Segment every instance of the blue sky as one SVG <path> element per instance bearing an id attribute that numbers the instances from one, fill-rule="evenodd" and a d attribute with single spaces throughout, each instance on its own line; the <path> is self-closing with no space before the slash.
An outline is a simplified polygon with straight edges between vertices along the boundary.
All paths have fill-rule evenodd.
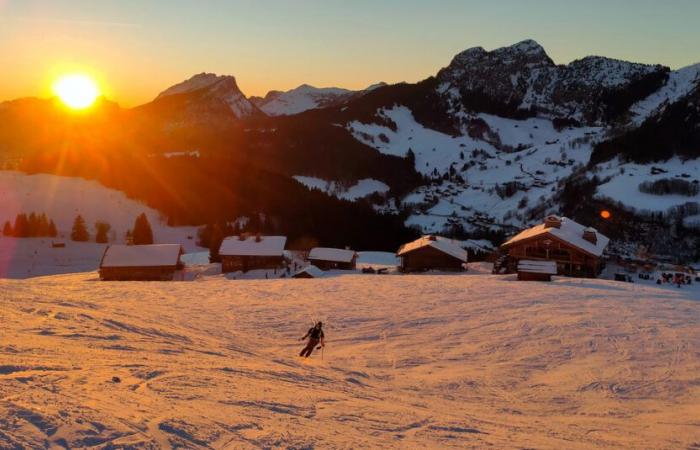
<path id="1" fill-rule="evenodd" d="M 305 82 L 315 85 L 360 88 L 378 81 L 416 81 L 433 74 L 461 50 L 477 45 L 490 49 L 532 37 L 543 45 L 555 62 L 562 63 L 593 54 L 649 63 L 660 63 L 676 68 L 700 61 L 700 1 L 690 0 L 651 1 L 647 0 L 570 1 L 536 0 L 445 1 L 385 0 L 249 0 L 91 1 L 65 0 L 0 0 L 0 100 L 30 95 L 48 95 L 51 79 L 65 71 L 85 71 L 97 77 L 109 96 L 128 106 L 149 100 L 166 87 L 198 72 L 207 71 L 235 75 L 246 95 L 262 95 L 270 89 L 288 89 Z"/>

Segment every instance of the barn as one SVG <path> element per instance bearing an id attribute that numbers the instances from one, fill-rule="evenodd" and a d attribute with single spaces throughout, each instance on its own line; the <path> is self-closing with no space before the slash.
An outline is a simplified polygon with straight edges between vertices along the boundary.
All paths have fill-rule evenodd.
<path id="1" fill-rule="evenodd" d="M 311 250 L 308 257 L 309 262 L 322 270 L 340 269 L 343 270 L 352 270 L 356 269 L 357 254 L 354 250 L 333 248 L 317 247 Z"/>
<path id="2" fill-rule="evenodd" d="M 555 261 L 557 268 L 557 275 L 580 277 L 596 277 L 604 267 L 602 258 L 603 252 L 610 240 L 593 228 L 586 227 L 568 218 L 551 215 L 546 218 L 544 222 L 519 233 L 500 246 L 501 250 L 507 253 L 506 264 L 507 272 L 516 273 L 519 261 L 524 260 Z"/>
<path id="3" fill-rule="evenodd" d="M 226 273 L 229 272 L 241 271 L 246 272 L 250 270 L 279 268 L 285 265 L 285 257 L 284 252 L 287 238 L 284 236 L 241 235 L 228 237 L 222 241 L 219 252 L 222 265 L 222 272 Z"/>
<path id="4" fill-rule="evenodd" d="M 185 268 L 179 257 L 185 252 L 180 244 L 157 244 L 155 245 L 140 245 L 136 246 L 126 245 L 111 245 L 106 248 L 101 260 L 99 270 L 100 279 L 106 281 L 170 281 L 174 279 L 176 272 Z"/>
<path id="5" fill-rule="evenodd" d="M 449 271 L 460 271 L 465 270 L 467 261 L 467 251 L 461 247 L 457 241 L 439 236 L 428 235 L 401 246 L 397 254 L 401 261 L 399 269 L 403 272 L 416 272 L 432 270 Z"/>

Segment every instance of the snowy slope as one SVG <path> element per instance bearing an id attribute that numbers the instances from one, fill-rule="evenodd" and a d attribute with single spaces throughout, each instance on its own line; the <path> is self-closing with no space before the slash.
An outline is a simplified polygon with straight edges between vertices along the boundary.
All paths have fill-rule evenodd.
<path id="1" fill-rule="evenodd" d="M 662 179 L 681 179 L 690 182 L 696 181 L 700 184 L 700 159 L 684 160 L 676 157 L 664 162 L 648 164 L 622 163 L 617 159 L 597 166 L 597 176 L 605 181 L 598 187 L 597 196 L 606 198 L 621 202 L 628 207 L 639 211 L 656 212 L 667 212 L 670 208 L 690 202 L 700 202 L 700 194 L 693 196 L 686 196 L 677 194 L 669 195 L 655 195 L 638 191 L 641 182 L 651 182 Z"/>
<path id="2" fill-rule="evenodd" d="M 305 84 L 285 92 L 277 91 L 270 91 L 264 98 L 258 97 L 251 97 L 251 101 L 259 107 L 262 111 L 271 116 L 280 116 L 297 114 L 308 110 L 340 105 L 356 97 L 360 96 L 377 88 L 386 85 L 383 83 L 376 83 L 363 90 L 355 91 L 336 87 L 320 88 Z"/>
<path id="3" fill-rule="evenodd" d="M 380 110 L 376 114 L 395 123 L 395 130 L 383 125 L 353 121 L 345 125 L 356 139 L 386 154 L 406 157 L 410 151 L 414 154 L 416 170 L 436 180 L 433 184 L 421 187 L 401 200 L 405 204 L 415 206 L 416 212 L 408 219 L 407 224 L 419 226 L 423 232 L 437 232 L 452 223 L 471 221 L 467 226 L 495 221 L 521 226 L 524 209 L 517 206 L 525 196 L 529 206 L 545 202 L 556 194 L 557 183 L 588 162 L 595 142 L 601 139 L 605 130 L 601 127 L 570 127 L 559 130 L 555 129 L 551 120 L 544 118 L 531 118 L 523 120 L 510 119 L 482 113 L 472 116 L 485 128 L 482 134 L 453 136 L 425 127 L 416 121 L 410 109 L 404 106 L 397 106 Z M 496 188 L 510 182 L 518 183 L 518 192 L 511 197 L 501 198 Z"/>
<path id="4" fill-rule="evenodd" d="M 644 99 L 634 104 L 630 110 L 633 115 L 632 120 L 634 124 L 639 125 L 645 120 L 655 114 L 662 112 L 665 107 L 677 101 L 689 93 L 700 84 L 700 63 L 671 72 L 664 86 Z"/>
<path id="5" fill-rule="evenodd" d="M 96 282 L 94 273 L 42 278 L 25 281 L 0 280 L 0 315 L 3 319 L 0 359 L 0 448 L 18 448 L 316 448 L 693 448 L 700 440 L 696 418 L 700 412 L 700 391 L 697 380 L 700 369 L 700 291 L 591 280 L 559 279 L 549 283 L 517 283 L 510 278 L 485 275 L 339 276 L 313 280 L 231 281 L 218 277 L 187 283 Z M 327 323 L 325 351 L 304 362 L 295 356 L 302 346 L 298 340 L 315 318 Z"/>
<path id="6" fill-rule="evenodd" d="M 362 179 L 349 186 L 346 186 L 336 181 L 329 181 L 314 177 L 297 175 L 293 177 L 296 180 L 311 189 L 317 189 L 341 199 L 350 200 L 355 200 L 366 197 L 374 193 L 383 193 L 389 191 L 389 186 L 380 181 L 372 179 Z"/>
<path id="7" fill-rule="evenodd" d="M 7 221 L 14 222 L 15 216 L 20 213 L 44 213 L 55 222 L 59 233 L 65 237 L 69 235 L 75 218 L 79 213 L 85 220 L 89 231 L 94 238 L 93 224 L 98 221 L 106 221 L 111 225 L 113 242 L 124 242 L 126 231 L 132 228 L 136 217 L 142 213 L 146 214 L 152 227 L 156 243 L 178 243 L 183 245 L 187 251 L 197 250 L 193 240 L 187 236 L 196 236 L 196 227 L 169 227 L 162 221 L 159 213 L 143 204 L 128 198 L 121 192 L 107 188 L 94 181 L 77 178 L 43 174 L 29 175 L 12 171 L 0 171 L 0 225 Z"/>

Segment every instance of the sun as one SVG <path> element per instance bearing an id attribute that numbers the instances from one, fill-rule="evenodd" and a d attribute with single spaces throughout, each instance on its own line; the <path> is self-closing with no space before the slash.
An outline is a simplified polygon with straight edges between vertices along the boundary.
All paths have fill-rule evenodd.
<path id="1" fill-rule="evenodd" d="M 72 74 L 62 76 L 53 84 L 53 91 L 65 105 L 72 109 L 81 110 L 90 107 L 95 101 L 100 94 L 99 88 L 93 79 L 86 75 L 80 74 Z"/>

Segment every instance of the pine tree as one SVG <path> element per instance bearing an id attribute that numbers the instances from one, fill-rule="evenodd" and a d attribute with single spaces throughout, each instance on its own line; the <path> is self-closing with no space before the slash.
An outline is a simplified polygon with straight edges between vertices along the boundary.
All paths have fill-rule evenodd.
<path id="1" fill-rule="evenodd" d="M 96 232 L 95 241 L 97 243 L 108 243 L 109 239 L 108 234 L 111 229 L 111 226 L 108 222 L 99 221 L 95 223 L 95 228 Z"/>
<path id="2" fill-rule="evenodd" d="M 13 228 L 14 232 L 14 236 L 20 238 L 24 237 L 28 237 L 29 228 L 28 224 L 28 220 L 26 214 L 18 214 L 15 219 L 14 227 Z"/>
<path id="3" fill-rule="evenodd" d="M 11 236 L 13 235 L 13 231 L 11 223 L 8 221 L 6 221 L 3 228 L 3 235 L 6 236 Z"/>
<path id="4" fill-rule="evenodd" d="M 219 251 L 222 242 L 224 238 L 224 234 L 221 228 L 218 224 L 214 224 L 211 228 L 209 239 L 209 248 L 210 254 L 209 258 L 211 263 L 221 262 Z"/>
<path id="5" fill-rule="evenodd" d="M 133 229 L 133 245 L 146 245 L 154 243 L 153 233 L 150 224 L 146 215 L 143 213 L 136 218 Z"/>
<path id="6" fill-rule="evenodd" d="M 48 225 L 47 234 L 50 237 L 57 237 L 57 235 L 58 235 L 56 226 L 53 220 L 50 220 Z"/>
<path id="7" fill-rule="evenodd" d="M 84 220 L 81 215 L 77 215 L 75 219 L 73 225 L 71 235 L 72 241 L 85 242 L 89 240 L 89 234 Z"/>

